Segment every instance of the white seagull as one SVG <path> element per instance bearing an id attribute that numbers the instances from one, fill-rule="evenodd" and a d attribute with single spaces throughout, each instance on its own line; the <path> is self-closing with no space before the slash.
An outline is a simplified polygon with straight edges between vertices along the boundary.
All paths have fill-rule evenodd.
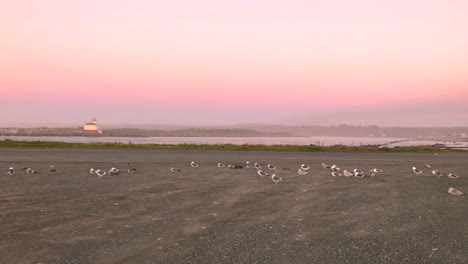
<path id="1" fill-rule="evenodd" d="M 424 167 L 427 168 L 432 168 L 432 166 L 428 164 L 424 164 Z"/>
<path id="2" fill-rule="evenodd" d="M 332 171 L 331 174 L 331 176 L 336 177 L 341 177 L 342 175 L 342 174 L 336 171 Z"/>
<path id="3" fill-rule="evenodd" d="M 177 173 L 181 171 L 181 169 L 176 168 L 172 167 L 171 169 L 170 167 L 170 172 L 175 173 Z"/>
<path id="4" fill-rule="evenodd" d="M 108 171 L 108 172 L 109 175 L 113 176 L 118 175 L 119 171 L 119 170 L 113 167 Z"/>
<path id="5" fill-rule="evenodd" d="M 225 164 L 221 163 L 219 163 L 218 162 L 217 167 L 221 168 L 225 167 Z"/>
<path id="6" fill-rule="evenodd" d="M 261 165 L 260 165 L 257 163 L 255 163 L 254 166 L 257 170 L 261 169 Z"/>
<path id="7" fill-rule="evenodd" d="M 191 163 L 191 167 L 195 168 L 199 167 L 199 165 L 193 161 Z"/>
<path id="8" fill-rule="evenodd" d="M 274 182 L 276 184 L 277 184 L 284 179 L 280 178 L 282 177 L 275 175 L 277 174 L 273 174 L 272 173 L 271 178 Z"/>
<path id="9" fill-rule="evenodd" d="M 450 173 L 449 175 L 448 173 L 448 177 L 452 179 L 460 178 L 459 177 L 459 176 L 455 174 Z"/>
<path id="10" fill-rule="evenodd" d="M 268 169 L 272 170 L 276 170 L 276 167 L 274 165 L 270 164 L 267 165 Z"/>
<path id="11" fill-rule="evenodd" d="M 300 175 L 308 175 L 308 172 L 304 170 L 300 169 L 298 171 L 299 176 Z"/>
<path id="12" fill-rule="evenodd" d="M 27 168 L 26 173 L 29 174 L 34 174 L 37 172 L 31 168 Z"/>
<path id="13" fill-rule="evenodd" d="M 414 174 L 417 175 L 424 173 L 421 171 L 423 170 L 417 169 L 417 168 L 413 166 L 412 169 Z"/>
<path id="14" fill-rule="evenodd" d="M 348 171 L 349 170 L 344 170 L 343 173 L 346 178 L 348 178 L 354 175 L 354 174 Z"/>
<path id="15" fill-rule="evenodd" d="M 96 170 L 95 172 L 94 168 L 91 168 L 89 171 L 90 174 L 95 174 Z"/>
<path id="16" fill-rule="evenodd" d="M 341 169 L 336 166 L 338 165 L 332 165 L 330 168 L 335 172 L 339 172 L 340 170 Z"/>
<path id="17" fill-rule="evenodd" d="M 104 177 L 102 176 L 106 175 L 106 172 L 104 171 L 102 171 L 99 169 L 95 171 L 96 175 L 98 175 L 99 178 Z"/>
<path id="18" fill-rule="evenodd" d="M 302 170 L 306 171 L 310 169 L 310 167 L 304 164 L 302 164 L 301 167 Z"/>
<path id="19" fill-rule="evenodd" d="M 259 169 L 261 170 L 257 170 L 257 174 L 262 178 L 266 176 L 269 176 L 269 174 L 265 172 L 262 171 L 264 170 Z"/>
<path id="20" fill-rule="evenodd" d="M 463 192 L 460 191 L 453 188 L 454 187 L 449 187 L 448 192 L 450 194 L 460 196 L 458 195 L 463 195 Z"/>
<path id="21" fill-rule="evenodd" d="M 437 170 L 432 170 L 432 174 L 437 176 L 437 178 L 440 178 L 442 176 L 447 176 L 447 174 Z"/>

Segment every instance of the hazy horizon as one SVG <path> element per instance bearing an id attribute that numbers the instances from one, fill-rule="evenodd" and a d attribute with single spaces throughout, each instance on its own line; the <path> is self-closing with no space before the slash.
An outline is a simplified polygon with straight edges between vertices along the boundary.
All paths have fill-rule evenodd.
<path id="1" fill-rule="evenodd" d="M 127 0 L 81 1 L 7 1 L 0 2 L 0 44 L 2 59 L 0 63 L 0 113 L 0 127 L 34 124 L 83 124 L 95 116 L 102 126 L 120 124 L 168 124 L 194 126 L 209 126 L 251 123 L 297 125 L 333 125 L 343 124 L 416 127 L 443 127 L 468 126 L 468 77 L 466 66 L 468 59 L 468 35 L 464 33 L 468 27 L 468 1 L 421 0 L 411 1 L 392 0 L 320 1 L 211 1 L 131 1 Z"/>

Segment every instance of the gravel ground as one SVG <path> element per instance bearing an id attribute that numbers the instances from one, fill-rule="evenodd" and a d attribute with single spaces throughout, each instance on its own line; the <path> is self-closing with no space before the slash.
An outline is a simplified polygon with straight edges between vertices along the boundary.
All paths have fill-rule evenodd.
<path id="1" fill-rule="evenodd" d="M 368 153 L 306 153 L 122 150 L 40 149 L 4 149 L 0 150 L 0 263 L 268 263 L 468 263 L 468 201 L 468 153 L 451 153 L 435 155 L 426 153 L 382 154 Z M 277 173 L 285 180 L 276 186 L 269 178 L 260 179 L 255 169 L 238 169 L 216 168 L 217 162 L 242 164 L 247 160 L 263 164 L 272 163 L 278 167 Z M 335 178 L 320 167 L 321 162 L 338 165 L 344 169 L 360 168 L 367 171 L 375 167 L 383 169 L 384 173 L 372 178 Z M 137 173 L 130 175 L 126 171 L 116 176 L 99 179 L 88 172 L 91 167 L 105 169 L 112 167 L 126 170 L 127 162 L 133 162 L 137 168 Z M 425 162 L 443 171 L 459 174 L 459 179 L 437 178 L 422 166 Z M 309 175 L 301 176 L 296 173 L 301 162 L 311 166 Z M 450 186 L 465 192 L 463 196 L 453 196 L 446 193 Z M 23 164 L 37 170 L 38 174 L 27 174 L 19 168 Z M 410 170 L 413 165 L 425 170 L 423 175 L 415 177 Z M 16 174 L 10 176 L 5 173 L 10 166 L 16 167 Z M 48 171 L 49 164 L 54 164 L 58 170 L 55 174 Z M 180 168 L 182 172 L 175 174 L 168 172 L 170 167 Z M 200 164 L 200 168 L 190 168 L 192 159 Z"/>

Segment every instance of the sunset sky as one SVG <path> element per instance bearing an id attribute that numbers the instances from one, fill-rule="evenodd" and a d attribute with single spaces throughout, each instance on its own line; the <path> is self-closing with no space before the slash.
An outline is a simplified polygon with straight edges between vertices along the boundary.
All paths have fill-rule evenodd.
<path id="1" fill-rule="evenodd" d="M 258 122 L 263 123 L 329 125 L 338 123 L 419 126 L 468 126 L 468 1 L 460 0 L 353 0 L 224 1 L 90 0 L 71 1 L 61 0 L 2 0 L 0 6 L 0 127 L 18 124 L 81 124 L 96 116 L 100 124 L 141 123 L 162 123 L 200 125 Z"/>

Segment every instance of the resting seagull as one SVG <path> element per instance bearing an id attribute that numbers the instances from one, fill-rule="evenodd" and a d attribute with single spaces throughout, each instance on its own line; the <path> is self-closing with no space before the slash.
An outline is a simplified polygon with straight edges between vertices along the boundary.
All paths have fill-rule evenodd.
<path id="1" fill-rule="evenodd" d="M 310 169 L 310 167 L 304 164 L 302 164 L 301 167 L 302 170 L 306 171 Z"/>
<path id="2" fill-rule="evenodd" d="M 199 166 L 198 164 L 193 161 L 191 163 L 191 167 L 196 168 L 200 167 Z"/>
<path id="3" fill-rule="evenodd" d="M 331 174 L 331 176 L 336 177 L 341 177 L 342 175 L 342 174 L 336 171 L 332 171 Z"/>
<path id="4" fill-rule="evenodd" d="M 49 169 L 51 173 L 52 172 L 55 173 L 56 171 L 56 169 L 54 165 L 50 165 Z"/>
<path id="5" fill-rule="evenodd" d="M 28 168 L 26 171 L 27 174 L 34 174 L 37 172 L 31 168 Z"/>
<path id="6" fill-rule="evenodd" d="M 432 166 L 428 164 L 424 164 L 424 167 L 427 168 L 432 168 Z"/>
<path id="7" fill-rule="evenodd" d="M 448 190 L 449 195 L 450 194 L 460 196 L 458 195 L 463 195 L 463 192 L 460 191 L 455 189 L 452 187 L 451 186 Z"/>
<path id="8" fill-rule="evenodd" d="M 13 175 L 15 172 L 14 168 L 12 167 L 10 167 L 7 172 L 8 175 Z"/>
<path id="9" fill-rule="evenodd" d="M 260 165 L 257 163 L 255 163 L 254 166 L 257 170 L 261 169 L 261 165 Z"/>
<path id="10" fill-rule="evenodd" d="M 277 184 L 284 179 L 280 178 L 282 177 L 275 175 L 277 174 L 272 174 L 271 179 L 275 182 L 273 183 Z"/>
<path id="11" fill-rule="evenodd" d="M 422 170 L 415 168 L 417 167 L 412 167 L 413 173 L 416 175 L 422 174 L 423 173 Z"/>
<path id="12" fill-rule="evenodd" d="M 446 176 L 447 174 L 437 170 L 432 170 L 432 174 L 437 176 L 437 178 L 440 178 L 442 176 Z"/>
<path id="13" fill-rule="evenodd" d="M 89 171 L 90 174 L 94 174 L 97 172 L 93 169 L 95 168 L 91 168 Z"/>
<path id="14" fill-rule="evenodd" d="M 218 162 L 217 167 L 221 168 L 225 167 L 225 164 L 219 163 Z"/>
<path id="15" fill-rule="evenodd" d="M 274 165 L 270 164 L 267 165 L 268 169 L 272 170 L 276 170 L 276 167 Z"/>
<path id="16" fill-rule="evenodd" d="M 354 176 L 360 178 L 362 178 L 366 175 L 364 173 L 360 171 L 356 171 L 354 174 Z"/>
<path id="17" fill-rule="evenodd" d="M 344 170 L 343 173 L 346 178 L 348 178 L 354 175 L 354 174 L 346 170 Z"/>
<path id="18" fill-rule="evenodd" d="M 300 175 L 308 175 L 308 172 L 304 170 L 300 169 L 298 171 L 299 176 Z"/>
<path id="19" fill-rule="evenodd" d="M 450 173 L 449 175 L 448 173 L 448 177 L 452 179 L 460 178 L 459 177 L 459 176 L 455 174 Z"/>
<path id="20" fill-rule="evenodd" d="M 336 165 L 332 165 L 330 168 L 335 172 L 339 172 L 340 171 L 340 167 L 339 169 Z"/>
<path id="21" fill-rule="evenodd" d="M 118 175 L 119 171 L 119 170 L 113 167 L 108 171 L 108 172 L 109 175 L 113 176 Z"/>
<path id="22" fill-rule="evenodd" d="M 257 174 L 262 178 L 266 176 L 269 176 L 269 174 L 265 172 L 262 171 L 264 170 L 257 170 Z"/>
<path id="23" fill-rule="evenodd" d="M 99 169 L 95 171 L 96 175 L 98 175 L 99 178 L 104 177 L 102 176 L 106 175 L 106 172 L 104 171 L 102 171 Z"/>
<path id="24" fill-rule="evenodd" d="M 181 171 L 181 169 L 176 168 L 172 167 L 171 169 L 170 167 L 170 172 L 175 173 L 177 173 Z"/>
<path id="25" fill-rule="evenodd" d="M 331 167 L 327 165 L 328 164 L 322 163 L 321 165 L 323 169 L 328 169 Z"/>

